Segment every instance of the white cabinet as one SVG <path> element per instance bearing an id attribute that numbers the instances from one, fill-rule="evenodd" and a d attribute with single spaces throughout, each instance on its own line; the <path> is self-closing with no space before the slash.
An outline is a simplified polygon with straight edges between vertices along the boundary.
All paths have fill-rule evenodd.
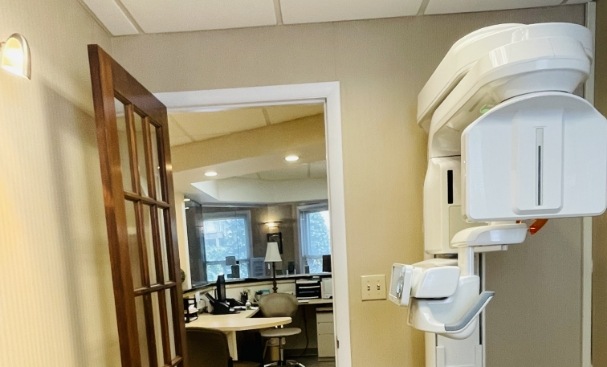
<path id="1" fill-rule="evenodd" d="M 318 350 L 318 358 L 324 358 L 335 357 L 335 341 L 334 334 L 333 311 L 332 307 L 318 307 L 316 310 L 317 336 Z"/>

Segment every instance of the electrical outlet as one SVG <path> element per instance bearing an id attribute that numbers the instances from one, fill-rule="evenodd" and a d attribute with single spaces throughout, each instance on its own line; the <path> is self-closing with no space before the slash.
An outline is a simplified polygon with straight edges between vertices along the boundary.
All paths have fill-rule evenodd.
<path id="1" fill-rule="evenodd" d="M 367 275 L 361 276 L 361 288 L 362 300 L 382 300 L 386 299 L 386 287 L 385 274 L 380 274 L 378 275 Z"/>

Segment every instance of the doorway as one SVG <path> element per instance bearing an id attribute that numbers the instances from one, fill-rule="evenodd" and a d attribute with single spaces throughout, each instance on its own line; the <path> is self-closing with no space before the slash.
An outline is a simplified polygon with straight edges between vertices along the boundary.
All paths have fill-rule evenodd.
<path id="1" fill-rule="evenodd" d="M 351 366 L 350 332 L 349 323 L 349 295 L 347 277 L 347 253 L 345 223 L 345 207 L 342 147 L 340 92 L 339 82 L 326 82 L 304 84 L 197 91 L 158 93 L 154 94 L 167 106 L 169 112 L 197 108 L 204 109 L 302 103 L 316 100 L 325 102 L 325 138 L 327 162 L 328 190 L 333 258 L 333 292 L 336 339 L 336 366 Z"/>

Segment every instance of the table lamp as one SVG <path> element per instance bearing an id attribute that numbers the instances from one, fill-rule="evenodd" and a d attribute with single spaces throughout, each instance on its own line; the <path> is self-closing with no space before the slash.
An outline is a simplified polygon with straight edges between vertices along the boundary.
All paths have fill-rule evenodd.
<path id="1" fill-rule="evenodd" d="M 268 242 L 266 252 L 265 258 L 264 262 L 270 262 L 272 267 L 273 291 L 277 294 L 276 272 L 275 267 L 275 263 L 282 261 L 278 247 L 278 242 Z"/>

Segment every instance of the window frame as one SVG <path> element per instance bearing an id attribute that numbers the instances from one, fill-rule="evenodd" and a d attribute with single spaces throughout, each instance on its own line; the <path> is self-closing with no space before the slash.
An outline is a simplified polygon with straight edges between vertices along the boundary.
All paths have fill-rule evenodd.
<path id="1" fill-rule="evenodd" d="M 308 214 L 325 211 L 329 212 L 329 205 L 327 201 L 322 203 L 301 205 L 297 207 L 297 220 L 299 228 L 298 232 L 299 244 L 299 270 L 303 275 L 305 272 L 305 266 L 308 258 L 318 258 L 322 261 L 322 255 L 318 256 L 307 256 L 308 247 L 306 231 L 308 226 L 305 219 Z M 331 229 L 329 225 L 328 241 L 329 245 L 329 251 L 328 255 L 332 254 Z M 320 273 L 322 270 L 318 272 L 312 272 L 310 268 L 308 273 Z"/>
<path id="2" fill-rule="evenodd" d="M 227 219 L 232 218 L 242 218 L 245 222 L 246 243 L 247 259 L 242 259 L 236 258 L 236 261 L 240 262 L 241 268 L 242 270 L 242 262 L 246 262 L 246 267 L 250 275 L 251 271 L 251 261 L 253 253 L 252 227 L 251 218 L 251 212 L 247 210 L 225 211 L 205 213 L 203 209 L 202 216 L 203 229 L 201 234 L 203 242 L 204 260 L 202 265 L 204 266 L 205 270 L 206 281 L 209 283 L 215 282 L 217 279 L 209 279 L 209 265 L 216 265 L 218 264 L 223 265 L 223 274 L 226 275 L 230 274 L 226 272 L 226 267 L 225 260 L 214 260 L 210 261 L 208 260 L 207 243 L 205 236 L 205 221 L 208 220 Z"/>

